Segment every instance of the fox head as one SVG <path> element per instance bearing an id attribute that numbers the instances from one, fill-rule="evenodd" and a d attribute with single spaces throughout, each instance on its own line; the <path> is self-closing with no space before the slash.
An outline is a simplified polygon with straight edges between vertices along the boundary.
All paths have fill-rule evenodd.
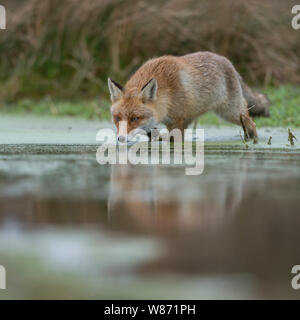
<path id="1" fill-rule="evenodd" d="M 125 142 L 127 137 L 128 142 L 137 134 L 143 130 L 150 136 L 152 130 L 155 126 L 157 122 L 155 118 L 154 110 L 153 106 L 157 98 L 157 89 L 158 87 L 156 79 L 152 79 L 148 82 L 139 91 L 135 88 L 129 89 L 124 88 L 114 81 L 109 78 L 108 83 L 112 104 L 111 109 L 112 119 L 116 126 L 117 130 L 118 140 L 121 142 Z M 123 121 L 127 121 L 127 130 L 125 125 Z"/>

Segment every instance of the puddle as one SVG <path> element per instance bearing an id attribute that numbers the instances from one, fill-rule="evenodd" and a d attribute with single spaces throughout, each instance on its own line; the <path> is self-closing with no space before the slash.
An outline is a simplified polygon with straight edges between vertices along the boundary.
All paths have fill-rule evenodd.
<path id="1" fill-rule="evenodd" d="M 299 298 L 299 293 L 291 288 L 291 267 L 300 263 L 300 196 L 300 154 L 296 152 L 253 150 L 248 151 L 225 148 L 206 148 L 204 173 L 199 176 L 186 176 L 184 168 L 177 166 L 108 165 L 100 166 L 96 161 L 94 153 L 74 154 L 0 155 L 0 263 L 7 268 L 7 290 L 0 292 L 0 298 L 101 298 L 105 299 L 158 298 L 259 298 Z"/>

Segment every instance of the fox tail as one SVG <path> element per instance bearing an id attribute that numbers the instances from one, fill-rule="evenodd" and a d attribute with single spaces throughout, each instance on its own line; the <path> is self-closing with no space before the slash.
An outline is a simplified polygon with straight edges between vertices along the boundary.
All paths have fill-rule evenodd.
<path id="1" fill-rule="evenodd" d="M 247 102 L 249 114 L 254 117 L 257 116 L 269 117 L 270 115 L 269 109 L 270 105 L 270 102 L 267 96 L 267 95 L 251 89 L 247 86 L 241 77 L 240 76 L 240 81 L 242 89 L 243 95 Z"/>

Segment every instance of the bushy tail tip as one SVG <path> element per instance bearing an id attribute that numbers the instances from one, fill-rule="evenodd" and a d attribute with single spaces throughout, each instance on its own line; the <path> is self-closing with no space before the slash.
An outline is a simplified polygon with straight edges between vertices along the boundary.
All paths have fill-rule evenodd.
<path id="1" fill-rule="evenodd" d="M 270 115 L 269 106 L 270 108 L 270 102 L 267 96 L 267 95 L 264 94 L 259 92 L 253 92 L 254 100 L 254 105 L 252 105 L 252 106 L 248 104 L 248 108 L 250 116 L 254 116 L 252 117 L 258 116 L 269 117 Z"/>

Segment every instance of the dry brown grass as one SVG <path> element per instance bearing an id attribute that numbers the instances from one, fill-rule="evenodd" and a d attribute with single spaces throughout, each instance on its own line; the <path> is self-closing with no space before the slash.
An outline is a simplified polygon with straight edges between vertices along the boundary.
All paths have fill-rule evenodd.
<path id="1" fill-rule="evenodd" d="M 291 9 L 295 1 L 285 0 L 234 0 L 220 1 L 198 0 L 72 0 L 10 0 L 2 2 L 8 10 L 8 29 L 0 34 L 0 79 L 1 83 L 0 96 L 1 100 L 12 100 L 24 96 L 52 95 L 62 97 L 70 97 L 76 95 L 94 95 L 106 91 L 106 79 L 109 74 L 122 82 L 146 59 L 165 54 L 179 55 L 200 50 L 208 50 L 227 56 L 247 80 L 255 84 L 277 84 L 289 82 L 300 83 L 300 31 L 296 31 L 291 28 Z"/>

